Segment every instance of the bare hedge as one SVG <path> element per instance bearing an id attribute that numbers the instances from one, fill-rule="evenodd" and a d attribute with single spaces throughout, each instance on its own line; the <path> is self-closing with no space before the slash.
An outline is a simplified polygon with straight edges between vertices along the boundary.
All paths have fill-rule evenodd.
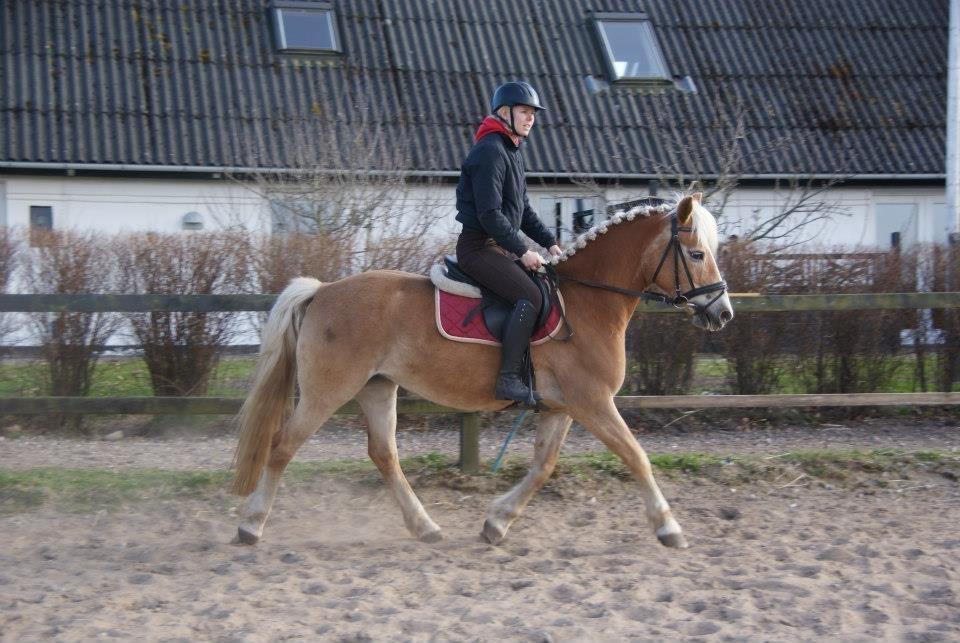
<path id="1" fill-rule="evenodd" d="M 50 294 L 85 294 L 112 291 L 115 271 L 110 260 L 107 241 L 98 235 L 67 230 L 35 231 L 30 235 L 30 246 L 21 250 L 25 286 L 31 293 Z M 56 396 L 82 396 L 89 393 L 95 368 L 100 355 L 100 348 L 119 327 L 120 317 L 112 313 L 36 313 L 31 315 L 33 335 L 41 345 L 44 358 L 47 364 L 47 393 Z M 75 429 L 82 428 L 82 418 L 61 416 L 54 420 L 60 426 L 70 425 Z"/>
<path id="2" fill-rule="evenodd" d="M 705 334 L 681 317 L 637 314 L 626 335 L 628 370 L 622 393 L 634 394 L 673 394 L 691 392 L 696 382 L 696 360 L 703 352 L 723 358 L 724 370 L 708 387 L 711 391 L 746 394 L 785 392 L 860 392 L 894 390 L 950 390 L 960 374 L 960 310 L 915 311 L 909 310 L 788 313 L 739 313 L 721 334 Z M 353 239 L 320 235 L 255 235 L 239 232 L 105 236 L 61 231 L 33 236 L 0 235 L 0 287 L 10 283 L 16 269 L 23 272 L 19 283 L 32 292 L 88 293 L 97 292 L 180 294 L 277 293 L 295 276 L 308 275 L 329 282 L 370 266 L 422 272 L 446 249 L 428 236 L 388 235 L 359 244 Z M 119 315 L 67 314 L 33 315 L 33 327 L 48 364 L 47 392 L 57 395 L 86 395 L 101 347 L 121 323 L 142 348 L 156 395 L 201 395 L 208 391 L 210 376 L 224 348 L 251 319 L 243 313 L 150 313 Z M 768 294 L 941 291 L 960 289 L 960 254 L 956 248 L 922 247 L 901 254 L 831 250 L 810 255 L 764 252 L 747 242 L 728 242 L 721 248 L 720 263 L 732 291 Z"/>
<path id="3" fill-rule="evenodd" d="M 165 294 L 233 294 L 241 292 L 248 278 L 243 235 L 236 233 L 163 234 L 150 232 L 118 237 L 113 245 L 115 264 L 119 274 L 119 290 L 126 293 Z M 210 375 L 217 364 L 223 347 L 231 341 L 238 329 L 238 316 L 232 313 L 210 312 L 152 312 L 125 314 L 126 318 L 138 343 L 142 346 L 154 394 L 160 396 L 204 395 L 207 391 Z"/>
<path id="4" fill-rule="evenodd" d="M 960 312 L 949 310 L 816 311 L 800 313 L 740 313 L 720 334 L 700 334 L 700 348 L 725 358 L 727 373 L 726 391 L 734 394 L 875 392 L 906 389 L 916 391 L 951 390 L 960 374 Z M 804 255 L 761 251 L 747 241 L 723 244 L 719 262 L 732 291 L 771 294 L 853 293 L 956 291 L 960 286 L 960 249 L 922 246 L 903 252 L 855 252 L 833 249 Z M 628 374 L 658 372 L 662 382 L 640 386 L 628 376 L 627 390 L 656 392 L 683 383 L 682 392 L 690 392 L 692 383 L 684 355 L 690 351 L 689 322 L 670 316 L 670 325 L 652 322 L 654 316 L 638 316 L 654 334 L 629 352 Z M 677 354 L 668 358 L 664 347 Z M 645 331 L 631 328 L 634 335 Z"/>
<path id="5" fill-rule="evenodd" d="M 18 232 L 6 226 L 0 226 L 0 292 L 5 293 L 9 291 L 17 266 L 21 249 L 21 244 Z M 0 340 L 7 338 L 15 327 L 14 315 L 0 315 Z"/>

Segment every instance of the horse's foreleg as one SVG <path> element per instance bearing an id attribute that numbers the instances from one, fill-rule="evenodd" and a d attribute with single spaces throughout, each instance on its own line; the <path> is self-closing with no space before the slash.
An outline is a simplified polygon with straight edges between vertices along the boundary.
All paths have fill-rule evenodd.
<path id="1" fill-rule="evenodd" d="M 397 385 L 391 381 L 384 378 L 373 378 L 356 397 L 368 422 L 368 453 L 400 506 L 405 525 L 412 535 L 425 542 L 434 542 L 443 538 L 440 527 L 432 521 L 406 479 L 400 467 L 396 442 L 396 407 Z"/>
<path id="2" fill-rule="evenodd" d="M 651 464 L 644 450 L 630 431 L 611 398 L 598 407 L 587 409 L 581 414 L 576 414 L 577 418 L 589 431 L 595 435 L 613 452 L 620 457 L 640 484 L 648 519 L 661 543 L 667 547 L 686 548 L 687 544 L 683 534 L 653 476 Z"/>
<path id="3" fill-rule="evenodd" d="M 255 544 L 259 540 L 279 487 L 283 471 L 303 442 L 316 432 L 338 406 L 327 404 L 327 408 L 317 403 L 311 404 L 302 398 L 280 433 L 275 435 L 269 459 L 255 490 L 249 497 L 244 508 L 238 528 L 238 541 L 244 544 Z"/>
<path id="4" fill-rule="evenodd" d="M 572 421 L 570 417 L 563 413 L 545 413 L 540 416 L 537 431 L 533 461 L 527 475 L 507 493 L 495 499 L 489 508 L 481 535 L 490 543 L 497 544 L 502 541 L 511 524 L 518 518 L 534 494 L 543 486 L 554 470 L 561 447 Z"/>

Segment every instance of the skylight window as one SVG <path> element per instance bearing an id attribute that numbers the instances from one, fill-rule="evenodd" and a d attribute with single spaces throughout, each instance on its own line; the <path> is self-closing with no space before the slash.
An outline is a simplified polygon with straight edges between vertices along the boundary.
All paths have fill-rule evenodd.
<path id="1" fill-rule="evenodd" d="M 643 13 L 614 14 L 597 13 L 592 16 L 598 38 L 605 57 L 610 82 L 673 82 L 669 72 L 651 23 Z"/>
<path id="2" fill-rule="evenodd" d="M 278 51 L 291 53 L 336 54 L 341 51 L 336 25 L 336 18 L 331 2 L 313 2 L 297 0 L 273 0 L 271 7 L 276 42 Z"/>

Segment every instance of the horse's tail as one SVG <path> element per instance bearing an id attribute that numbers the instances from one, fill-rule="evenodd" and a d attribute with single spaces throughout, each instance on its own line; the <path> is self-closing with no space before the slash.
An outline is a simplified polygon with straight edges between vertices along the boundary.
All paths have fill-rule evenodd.
<path id="1" fill-rule="evenodd" d="M 260 354 L 252 387 L 239 413 L 240 436 L 234 459 L 235 475 L 231 490 L 238 495 L 249 495 L 255 489 L 270 453 L 273 436 L 281 429 L 283 421 L 292 409 L 295 380 L 296 348 L 299 329 L 304 311 L 322 284 L 318 279 L 300 277 L 291 281 L 278 297 L 270 313 L 262 333 Z"/>

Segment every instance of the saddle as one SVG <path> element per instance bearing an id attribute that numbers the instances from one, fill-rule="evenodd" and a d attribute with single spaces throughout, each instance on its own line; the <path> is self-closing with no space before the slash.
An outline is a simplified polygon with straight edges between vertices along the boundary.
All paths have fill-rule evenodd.
<path id="1" fill-rule="evenodd" d="M 435 306 L 437 329 L 444 337 L 456 341 L 500 345 L 505 325 L 513 309 L 513 305 L 481 285 L 461 270 L 454 256 L 446 255 L 442 264 L 434 265 L 429 275 L 435 287 Z M 541 309 L 531 340 L 532 345 L 542 343 L 554 337 L 561 328 L 563 316 L 563 302 L 559 292 L 545 274 L 527 272 L 540 290 L 544 304 Z"/>

